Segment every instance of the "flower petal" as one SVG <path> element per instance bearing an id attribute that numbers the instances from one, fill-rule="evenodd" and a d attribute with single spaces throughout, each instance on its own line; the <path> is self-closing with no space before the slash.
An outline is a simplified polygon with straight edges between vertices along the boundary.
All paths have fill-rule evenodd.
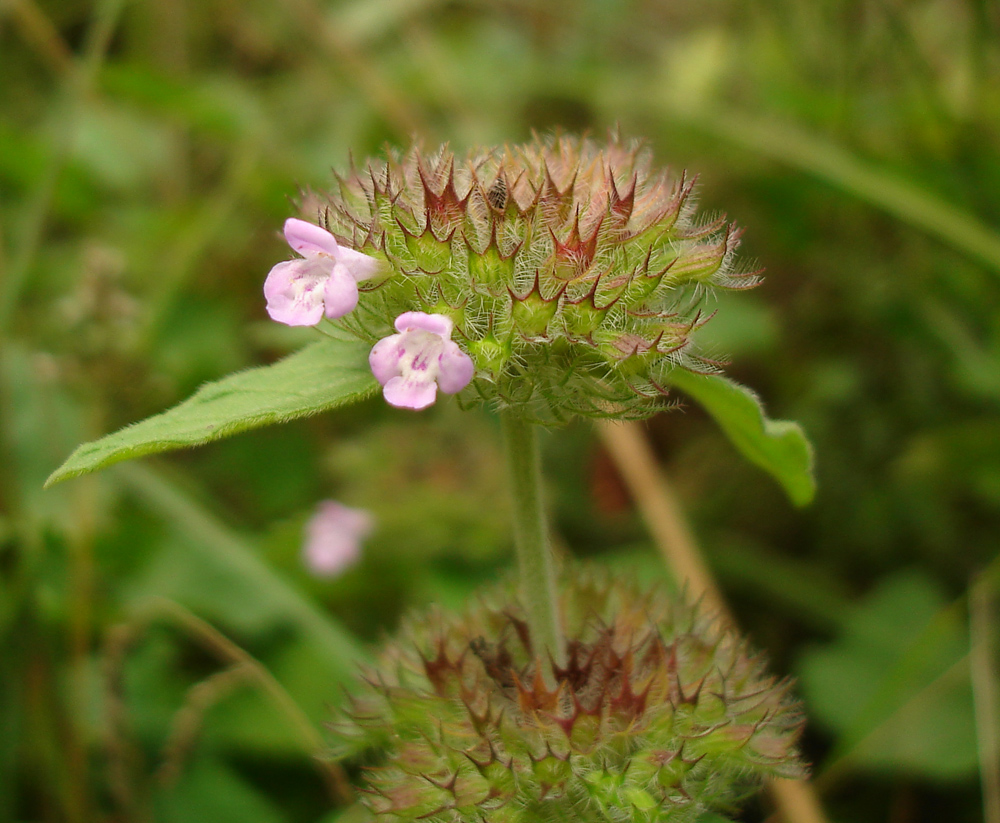
<path id="1" fill-rule="evenodd" d="M 446 338 L 450 337 L 454 327 L 452 320 L 444 315 L 438 314 L 429 314 L 422 312 L 406 312 L 398 316 L 394 324 L 397 331 L 401 332 L 421 330 Z"/>
<path id="2" fill-rule="evenodd" d="M 303 260 L 294 260 L 279 263 L 273 267 L 266 278 L 263 291 L 267 302 L 267 312 L 273 320 L 292 326 L 316 325 L 323 317 L 323 284 L 327 278 L 323 271 Z"/>
<path id="3" fill-rule="evenodd" d="M 322 577 L 333 577 L 358 560 L 362 554 L 358 533 L 343 521 L 342 514 L 345 507 L 331 501 L 321 504 L 317 512 L 306 526 L 306 540 L 303 551 L 306 564 L 313 573 Z"/>
<path id="4" fill-rule="evenodd" d="M 336 256 L 340 248 L 335 238 L 328 231 L 317 225 L 295 218 L 288 218 L 284 225 L 284 233 L 286 240 L 295 251 L 303 255 L 322 253 Z"/>
<path id="5" fill-rule="evenodd" d="M 338 508 L 338 521 L 346 531 L 350 531 L 357 539 L 362 539 L 368 536 L 374 528 L 374 519 L 370 512 L 345 506 L 334 501 L 329 501 Z"/>
<path id="6" fill-rule="evenodd" d="M 472 359 L 452 341 L 447 341 L 439 358 L 440 365 L 437 381 L 441 391 L 447 394 L 455 394 L 467 386 L 472 379 L 475 369 Z"/>
<path id="7" fill-rule="evenodd" d="M 394 377 L 385 384 L 383 393 L 386 401 L 396 407 L 420 410 L 435 403 L 437 387 L 433 381 L 427 381 L 410 379 L 406 380 L 402 377 Z"/>
<path id="8" fill-rule="evenodd" d="M 369 362 L 373 373 L 379 383 L 384 386 L 392 379 L 400 376 L 400 360 L 403 353 L 402 346 L 402 335 L 397 334 L 384 338 L 376 343 L 369 356 Z"/>
<path id="9" fill-rule="evenodd" d="M 338 263 L 334 267 L 324 286 L 325 315 L 334 320 L 349 313 L 357 306 L 359 294 L 356 282 L 345 267 Z"/>
<path id="10" fill-rule="evenodd" d="M 343 265 L 356 282 L 367 280 L 374 276 L 382 266 L 382 261 L 367 254 L 340 246 L 335 256 L 338 264 Z"/>
<path id="11" fill-rule="evenodd" d="M 361 548 L 360 541 L 371 531 L 373 524 L 371 516 L 368 512 L 347 507 L 329 499 L 318 505 L 316 513 L 307 524 L 304 557 L 306 564 L 313 573 L 320 576 L 334 576 L 359 559 Z"/>

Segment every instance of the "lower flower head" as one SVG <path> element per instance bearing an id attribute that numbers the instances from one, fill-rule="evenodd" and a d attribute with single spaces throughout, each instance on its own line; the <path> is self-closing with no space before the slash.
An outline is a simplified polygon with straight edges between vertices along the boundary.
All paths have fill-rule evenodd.
<path id="1" fill-rule="evenodd" d="M 766 776 L 798 777 L 805 771 L 794 746 L 803 720 L 786 682 L 773 679 L 740 639 L 661 592 L 646 592 L 627 581 L 611 581 L 600 574 L 574 574 L 561 589 L 560 612 L 566 635 L 565 668 L 541 656 L 520 604 L 507 587 L 485 592 L 461 615 L 434 612 L 405 621 L 401 637 L 385 648 L 334 725 L 334 755 L 365 765 L 363 801 L 379 821 L 441 823 L 532 823 L 536 821 L 694 823 L 708 810 L 722 810 Z"/>
<path id="2" fill-rule="evenodd" d="M 372 349 L 369 361 L 375 377 L 383 387 L 385 400 L 394 406 L 419 410 L 434 403 L 438 389 L 448 394 L 457 393 L 468 385 L 475 371 L 473 361 L 450 339 L 454 323 L 446 316 L 421 312 L 407 312 L 396 318 L 395 327 L 398 333 L 382 339 Z"/>
<path id="3" fill-rule="evenodd" d="M 325 229 L 302 220 L 291 218 L 285 222 L 284 233 L 289 245 L 304 257 L 275 265 L 268 274 L 264 286 L 268 312 L 272 319 L 292 326 L 315 325 L 325 316 L 333 319 L 341 317 L 353 310 L 357 304 L 359 296 L 357 282 L 373 277 L 379 266 L 379 261 L 372 257 L 340 246 L 336 239 Z"/>

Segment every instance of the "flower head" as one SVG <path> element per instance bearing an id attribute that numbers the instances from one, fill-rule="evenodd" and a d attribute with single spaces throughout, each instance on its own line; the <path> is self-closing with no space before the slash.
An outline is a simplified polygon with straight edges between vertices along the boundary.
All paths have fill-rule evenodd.
<path id="1" fill-rule="evenodd" d="M 264 293 L 267 300 L 267 310 L 272 319 L 292 326 L 315 325 L 325 316 L 338 319 L 353 310 L 358 302 L 357 282 L 369 279 L 378 269 L 379 261 L 368 255 L 340 246 L 335 237 L 323 228 L 296 218 L 290 218 L 284 224 L 284 234 L 289 244 L 302 258 L 280 263 L 271 268 L 264 285 Z"/>
<path id="2" fill-rule="evenodd" d="M 583 573 L 563 587 L 560 606 L 566 634 L 565 668 L 539 655 L 522 609 L 508 588 L 495 589 L 459 615 L 436 613 L 410 618 L 399 641 L 386 647 L 335 725 L 334 753 L 366 765 L 363 800 L 381 821 L 520 823 L 531 821 L 694 823 L 708 810 L 722 810 L 765 776 L 799 777 L 805 772 L 795 747 L 803 719 L 786 681 L 776 681 L 739 638 L 677 600 L 593 573 Z"/>
<path id="3" fill-rule="evenodd" d="M 406 312 L 397 318 L 394 325 L 398 333 L 380 340 L 372 349 L 369 361 L 375 377 L 383 387 L 384 397 L 393 406 L 418 410 L 435 403 L 437 388 L 448 394 L 457 393 L 467 386 L 474 374 L 474 362 L 450 338 L 454 326 L 452 321 L 444 315 L 419 312 Z"/>
<path id="4" fill-rule="evenodd" d="M 367 511 L 350 508 L 330 499 L 319 504 L 315 513 L 306 526 L 306 539 L 303 550 L 303 558 L 308 569 L 320 577 L 334 577 L 360 559 L 361 542 L 373 529 L 373 519 Z"/>
<path id="5" fill-rule="evenodd" d="M 757 272 L 739 267 L 734 257 L 741 233 L 723 219 L 698 220 L 695 215 L 692 177 L 655 168 L 648 151 L 612 135 L 606 143 L 568 136 L 537 138 L 523 145 L 475 149 L 462 158 L 444 147 L 428 154 L 419 145 L 342 176 L 326 200 L 310 194 L 309 208 L 320 212 L 323 225 L 340 240 L 386 261 L 385 274 L 361 286 L 361 309 L 343 320 L 344 327 L 372 343 L 387 335 L 398 315 L 415 312 L 447 316 L 454 324 L 456 342 L 475 361 L 474 377 L 459 399 L 466 403 L 482 401 L 541 423 L 561 422 L 579 414 L 598 417 L 646 417 L 665 406 L 673 370 L 714 371 L 718 366 L 699 357 L 693 336 L 708 318 L 702 306 L 712 288 L 747 288 L 758 282 Z M 430 395 L 426 382 L 421 397 Z"/>

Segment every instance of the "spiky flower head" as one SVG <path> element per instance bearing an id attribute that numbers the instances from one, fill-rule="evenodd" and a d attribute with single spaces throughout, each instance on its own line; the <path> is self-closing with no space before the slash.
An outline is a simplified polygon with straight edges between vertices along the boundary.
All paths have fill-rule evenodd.
<path id="1" fill-rule="evenodd" d="M 379 821 L 521 823 L 630 821 L 684 823 L 697 820 L 706 810 L 725 808 L 766 776 L 800 776 L 803 770 L 794 747 L 802 722 L 797 706 L 788 696 L 788 682 L 776 682 L 739 639 L 676 600 L 587 572 L 562 588 L 561 611 L 567 639 L 565 667 L 541 657 L 511 587 L 499 587 L 461 615 L 432 614 L 410 620 L 398 641 L 388 646 L 334 727 L 336 755 L 366 763 L 364 803 Z"/>
<path id="2" fill-rule="evenodd" d="M 343 245 L 389 262 L 382 274 L 362 283 L 359 308 L 341 323 L 371 343 L 392 333 L 394 320 L 403 312 L 419 311 L 452 319 L 457 343 L 475 363 L 475 377 L 459 398 L 467 403 L 481 400 L 540 422 L 561 421 L 573 416 L 645 417 L 663 406 L 672 369 L 712 369 L 693 353 L 691 334 L 707 320 L 700 303 L 710 287 L 745 288 L 757 283 L 757 274 L 734 267 L 739 232 L 723 220 L 695 220 L 692 179 L 653 168 L 648 151 L 612 136 L 605 145 L 583 137 L 536 138 L 525 145 L 475 150 L 459 159 L 446 147 L 427 154 L 417 145 L 403 155 L 392 153 L 338 178 L 339 184 L 327 198 L 307 197 L 303 212 L 329 230 Z"/>

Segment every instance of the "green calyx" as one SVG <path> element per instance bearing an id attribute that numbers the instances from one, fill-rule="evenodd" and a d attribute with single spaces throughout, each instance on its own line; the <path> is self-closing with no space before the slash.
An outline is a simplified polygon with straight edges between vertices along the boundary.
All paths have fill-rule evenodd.
<path id="1" fill-rule="evenodd" d="M 327 199 L 309 196 L 307 218 L 316 219 L 345 245 L 388 261 L 389 276 L 362 283 L 360 307 L 340 323 L 369 343 L 392 333 L 394 318 L 406 311 L 436 312 L 443 304 L 456 323 L 455 341 L 476 363 L 476 378 L 459 397 L 464 403 L 484 402 L 536 422 L 556 423 L 578 415 L 597 417 L 646 417 L 663 407 L 672 370 L 714 371 L 696 355 L 691 335 L 700 323 L 699 303 L 711 288 L 746 288 L 757 284 L 757 273 L 741 271 L 733 262 L 739 233 L 723 221 L 700 225 L 693 212 L 693 181 L 655 169 L 641 146 L 624 144 L 614 135 L 603 145 L 589 139 L 564 136 L 536 139 L 524 145 L 477 149 L 460 159 L 445 147 L 427 154 L 418 146 L 345 175 Z"/>

